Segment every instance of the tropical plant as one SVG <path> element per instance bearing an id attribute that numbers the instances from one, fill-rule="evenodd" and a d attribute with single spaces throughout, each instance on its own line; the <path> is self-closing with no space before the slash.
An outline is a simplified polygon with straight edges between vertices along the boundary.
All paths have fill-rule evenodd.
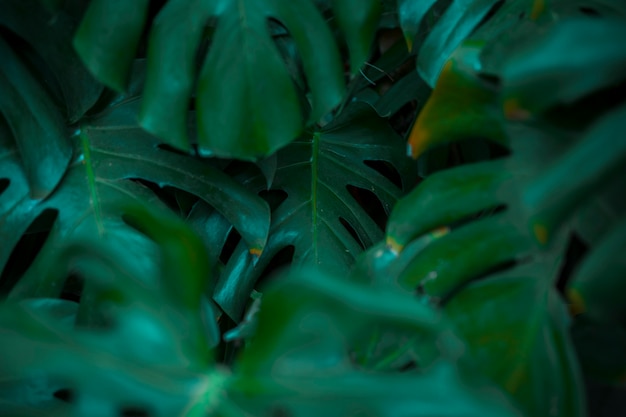
<path id="1" fill-rule="evenodd" d="M 625 171 L 626 141 L 626 6 L 619 0 L 342 0 L 328 1 L 226 0 L 0 0 L 0 415 L 13 416 L 316 416 L 320 415 L 529 416 L 620 415 L 626 407 L 618 398 L 626 386 L 626 312 L 624 308 L 626 229 Z"/>

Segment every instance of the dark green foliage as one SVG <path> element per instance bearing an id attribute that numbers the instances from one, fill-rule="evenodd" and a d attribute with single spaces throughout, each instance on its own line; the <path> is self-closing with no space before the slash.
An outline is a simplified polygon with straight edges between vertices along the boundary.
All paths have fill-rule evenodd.
<path id="1" fill-rule="evenodd" d="M 626 8 L 620 0 L 444 0 L 360 1 L 198 0 L 106 1 L 0 0 L 0 415 L 5 416 L 415 416 L 579 416 L 624 414 L 623 394 L 626 371 L 625 249 L 626 75 Z"/>

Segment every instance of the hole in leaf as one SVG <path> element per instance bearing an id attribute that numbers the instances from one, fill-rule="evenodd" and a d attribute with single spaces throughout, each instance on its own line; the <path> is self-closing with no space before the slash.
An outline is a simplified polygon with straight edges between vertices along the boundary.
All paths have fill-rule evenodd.
<path id="1" fill-rule="evenodd" d="M 127 406 L 120 409 L 120 416 L 123 417 L 148 417 L 152 414 L 145 409 L 140 407 Z"/>
<path id="2" fill-rule="evenodd" d="M 366 249 L 365 246 L 358 235 L 355 229 L 350 225 L 348 221 L 341 217 L 339 219 L 340 222 L 343 226 L 350 234 L 354 240 L 358 243 L 360 247 L 364 250 Z"/>
<path id="3" fill-rule="evenodd" d="M 158 149 L 169 152 L 185 156 L 189 156 L 189 154 L 188 153 L 173 147 L 167 144 L 158 144 L 157 147 Z"/>
<path id="4" fill-rule="evenodd" d="M 512 268 L 521 263 L 522 261 L 510 260 L 499 263 L 493 266 L 486 271 L 474 277 L 471 277 L 452 291 L 452 292 L 444 297 L 440 300 L 439 305 L 443 306 L 457 294 L 469 285 L 484 279 L 487 279 L 492 276 L 498 273 L 507 271 Z"/>
<path id="5" fill-rule="evenodd" d="M 488 13 L 484 16 L 480 23 L 474 28 L 473 33 L 477 30 L 492 18 L 500 9 L 503 5 L 504 4 L 504 0 L 500 0 L 492 6 Z"/>
<path id="6" fill-rule="evenodd" d="M 10 180 L 6 178 L 0 178 L 0 195 L 5 192 L 8 188 L 10 184 Z"/>
<path id="7" fill-rule="evenodd" d="M 585 6 L 581 6 L 580 8 L 579 6 L 579 11 L 584 14 L 588 16 L 595 17 L 599 17 L 600 15 L 600 13 L 595 9 L 591 7 Z"/>
<path id="8" fill-rule="evenodd" d="M 385 227 L 388 215 L 389 207 L 385 208 L 379 199 L 372 191 L 351 185 L 347 185 L 346 188 L 352 196 L 374 221 L 382 231 Z"/>
<path id="9" fill-rule="evenodd" d="M 571 277 L 573 272 L 588 251 L 589 247 L 575 232 L 570 237 L 562 267 L 556 284 L 557 289 L 561 294 L 565 294 L 565 289 Z"/>
<path id="10" fill-rule="evenodd" d="M 399 173 L 395 167 L 391 164 L 386 161 L 378 160 L 367 160 L 363 162 L 367 166 L 375 170 L 386 178 L 399 188 L 402 189 L 402 179 Z"/>
<path id="11" fill-rule="evenodd" d="M 295 252 L 295 245 L 288 245 L 276 253 L 262 273 L 255 285 L 255 289 L 261 289 L 270 282 L 277 271 L 288 266 L 292 263 Z"/>
<path id="12" fill-rule="evenodd" d="M 222 263 L 226 264 L 232 255 L 235 249 L 241 240 L 241 235 L 235 230 L 237 229 L 232 228 L 228 235 L 228 236 L 220 254 L 219 258 Z"/>
<path id="13" fill-rule="evenodd" d="M 173 187 L 167 186 L 162 187 L 155 183 L 144 179 L 136 178 L 131 180 L 148 188 L 168 207 L 173 211 L 183 216 L 187 215 L 195 202 L 197 202 L 198 198 L 192 194 L 182 190 Z"/>
<path id="14" fill-rule="evenodd" d="M 79 275 L 74 273 L 70 273 L 65 282 L 62 290 L 60 298 L 63 299 L 79 303 L 81 296 L 84 284 L 83 278 Z"/>
<path id="15" fill-rule="evenodd" d="M 287 192 L 280 190 L 263 190 L 257 194 L 266 201 L 269 205 L 271 210 L 273 211 L 277 208 L 286 200 L 288 196 Z"/>
<path id="16" fill-rule="evenodd" d="M 30 266 L 38 254 L 45 243 L 54 224 L 58 216 L 58 210 L 54 209 L 46 209 L 34 220 L 15 246 L 0 277 L 0 296 L 5 296 L 17 282 Z"/>
<path id="17" fill-rule="evenodd" d="M 54 397 L 62 401 L 67 403 L 71 403 L 74 401 L 75 395 L 73 391 L 69 389 L 59 389 L 53 393 L 53 397 Z"/>

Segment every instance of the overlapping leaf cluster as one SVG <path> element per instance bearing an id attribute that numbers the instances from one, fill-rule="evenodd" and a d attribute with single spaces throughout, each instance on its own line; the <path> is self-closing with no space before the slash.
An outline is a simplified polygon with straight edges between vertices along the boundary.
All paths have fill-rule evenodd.
<path id="1" fill-rule="evenodd" d="M 623 190 L 626 138 L 624 22 L 626 11 L 620 1 L 602 0 L 501 2 L 490 0 L 398 1 L 397 15 L 405 40 L 384 46 L 384 35 L 396 39 L 395 5 L 376 1 L 173 0 L 165 1 L 0 0 L 0 292 L 0 414 L 16 416 L 78 415 L 231 416 L 268 415 L 516 416 L 520 415 L 586 415 L 583 376 L 622 388 L 624 379 L 624 265 L 620 254 L 626 247 Z M 290 272 L 273 276 L 270 285 L 259 286 L 290 247 Z M 419 115 L 408 135 L 410 154 L 421 159 L 415 164 L 407 158 L 401 136 L 417 111 Z M 591 249 L 581 262 L 567 255 L 576 241 Z M 407 195 L 417 168 L 425 179 Z M 209 155 L 255 160 L 254 164 L 207 157 Z M 383 232 L 378 226 L 394 208 Z"/>

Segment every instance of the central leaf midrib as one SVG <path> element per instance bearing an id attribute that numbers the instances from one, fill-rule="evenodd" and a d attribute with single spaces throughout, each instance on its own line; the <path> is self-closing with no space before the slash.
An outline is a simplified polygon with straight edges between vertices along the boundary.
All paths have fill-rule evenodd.
<path id="1" fill-rule="evenodd" d="M 318 198 L 317 194 L 318 178 L 318 163 L 319 143 L 321 134 L 319 132 L 315 132 L 312 137 L 311 171 L 311 223 L 312 245 L 314 252 L 314 259 L 316 264 L 319 263 L 319 256 L 317 240 L 318 238 L 318 221 L 317 208 Z"/>
<path id="2" fill-rule="evenodd" d="M 87 133 L 87 131 L 84 127 L 80 132 L 80 139 L 83 152 L 83 161 L 85 168 L 91 203 L 93 210 L 98 233 L 101 237 L 104 233 L 104 230 L 98 194 L 97 195 L 96 180 L 91 158 L 91 152 L 89 139 Z"/>

